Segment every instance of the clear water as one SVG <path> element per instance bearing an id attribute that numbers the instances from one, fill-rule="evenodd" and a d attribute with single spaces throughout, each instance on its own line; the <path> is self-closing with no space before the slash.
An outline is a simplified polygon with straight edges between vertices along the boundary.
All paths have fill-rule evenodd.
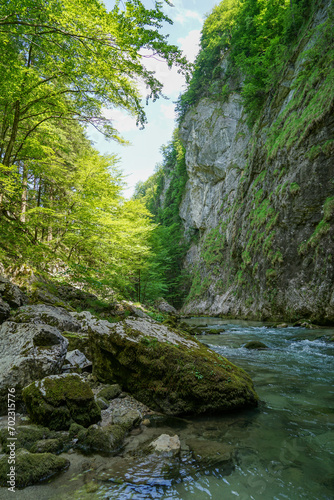
<path id="1" fill-rule="evenodd" d="M 309 330 L 302 328 L 288 328 L 282 329 L 266 328 L 263 324 L 239 321 L 230 322 L 209 318 L 196 318 L 188 322 L 195 324 L 219 325 L 227 331 L 220 334 L 199 336 L 200 340 L 247 371 L 251 376 L 261 400 L 260 408 L 223 417 L 158 421 L 139 436 L 132 436 L 120 457 L 108 458 L 98 456 L 86 457 L 70 453 L 71 466 L 69 470 L 51 482 L 16 492 L 15 498 L 19 500 L 103 499 L 127 500 L 156 499 L 162 500 L 279 499 L 334 499 L 334 343 L 326 342 L 322 336 L 334 334 L 333 330 Z M 181 459 L 149 457 L 141 452 L 142 446 L 162 433 L 179 434 L 183 447 Z M 212 448 L 213 454 L 209 462 L 195 462 L 187 449 L 187 443 L 195 442 L 202 447 L 204 455 Z M 270 349 L 262 351 L 247 350 L 242 345 L 255 339 L 265 343 Z M 232 451 L 232 461 L 219 461 L 226 447 Z"/>

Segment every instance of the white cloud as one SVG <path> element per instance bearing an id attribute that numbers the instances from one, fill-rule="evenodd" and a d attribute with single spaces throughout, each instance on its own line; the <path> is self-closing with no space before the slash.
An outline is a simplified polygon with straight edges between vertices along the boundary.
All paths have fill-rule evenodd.
<path id="1" fill-rule="evenodd" d="M 194 62 L 196 56 L 199 50 L 199 46 L 201 31 L 199 30 L 191 30 L 186 37 L 177 39 L 184 54 L 190 62 Z"/>
<path id="2" fill-rule="evenodd" d="M 168 119 L 174 120 L 176 118 L 175 111 L 175 105 L 173 104 L 165 105 L 167 104 L 161 104 L 160 107 L 162 114 Z"/>
<path id="3" fill-rule="evenodd" d="M 114 127 L 120 132 L 128 132 L 137 129 L 136 123 L 136 119 L 130 115 L 123 111 L 119 109 L 105 109 L 103 114 L 106 118 L 111 119 Z"/>
<path id="4" fill-rule="evenodd" d="M 163 89 L 163 93 L 169 96 L 177 93 L 178 95 L 182 90 L 182 88 L 185 83 L 185 78 L 178 72 L 177 68 L 174 67 L 170 69 L 165 61 L 164 61 L 158 57 L 153 56 L 152 52 L 146 51 L 141 51 L 144 58 L 144 63 L 146 68 L 151 71 L 155 71 L 155 77 L 164 85 Z M 140 90 L 143 96 L 146 96 L 147 91 L 144 85 L 140 85 Z"/>
<path id="5" fill-rule="evenodd" d="M 203 23 L 203 19 L 201 15 L 196 11 L 180 9 L 178 9 L 178 12 L 175 18 L 175 22 L 181 23 L 182 25 L 186 23 L 187 21 L 196 20 L 202 25 Z"/>

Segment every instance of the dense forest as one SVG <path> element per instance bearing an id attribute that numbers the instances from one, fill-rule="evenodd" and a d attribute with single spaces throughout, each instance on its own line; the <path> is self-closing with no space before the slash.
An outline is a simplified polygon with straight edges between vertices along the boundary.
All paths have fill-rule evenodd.
<path id="1" fill-rule="evenodd" d="M 137 274 L 151 255 L 151 233 L 153 229 L 148 211 L 140 200 L 125 200 L 122 196 L 123 179 L 115 155 L 103 156 L 96 151 L 87 137 L 87 125 L 94 127 L 110 139 L 123 142 L 112 121 L 105 118 L 105 110 L 119 108 L 136 117 L 139 126 L 145 126 L 146 119 L 138 83 L 147 88 L 147 99 L 157 99 L 161 94 L 162 85 L 143 63 L 139 50 L 144 48 L 164 59 L 169 66 L 176 65 L 186 71 L 187 65 L 177 47 L 168 44 L 165 36 L 158 33 L 162 23 L 171 21 L 162 13 L 162 3 L 156 2 L 154 9 L 147 9 L 138 1 L 117 2 L 109 13 L 99 0 L 81 1 L 43 2 L 27 1 L 2 1 L 0 17 L 0 165 L 1 259 L 5 266 L 31 265 L 47 271 L 56 265 L 66 275 L 95 287 L 101 293 L 105 284 L 126 296 L 133 294 Z"/>

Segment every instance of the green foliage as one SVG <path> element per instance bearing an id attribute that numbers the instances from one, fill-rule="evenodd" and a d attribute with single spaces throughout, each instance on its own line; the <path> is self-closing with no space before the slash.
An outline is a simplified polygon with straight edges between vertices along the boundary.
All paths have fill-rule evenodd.
<path id="1" fill-rule="evenodd" d="M 143 201 L 153 215 L 153 220 L 159 226 L 153 231 L 150 242 L 152 249 L 152 254 L 142 267 L 140 288 L 142 301 L 152 302 L 160 296 L 162 296 L 176 307 L 180 307 L 187 291 L 188 283 L 188 277 L 183 267 L 183 261 L 190 242 L 184 238 L 184 230 L 179 214 L 179 208 L 187 179 L 184 148 L 178 137 L 178 131 L 176 130 L 172 141 L 162 149 L 163 157 L 163 163 L 147 181 L 137 184 L 134 198 Z"/>
<path id="2" fill-rule="evenodd" d="M 178 103 L 179 120 L 182 120 L 186 112 L 203 97 L 226 100 L 230 93 L 240 88 L 251 125 L 256 120 L 258 113 L 273 85 L 280 77 L 282 70 L 294 43 L 300 34 L 301 30 L 306 28 L 312 13 L 313 0 L 297 0 L 291 3 L 284 0 L 268 0 L 264 1 L 252 0 L 225 0 L 216 6 L 204 23 L 201 40 L 201 49 L 195 62 L 192 78 L 185 93 L 180 96 Z"/>
<path id="3" fill-rule="evenodd" d="M 317 225 L 314 231 L 308 240 L 302 243 L 299 247 L 299 254 L 304 254 L 310 249 L 316 249 L 320 243 L 323 237 L 328 234 L 331 228 L 331 220 L 334 215 L 334 196 L 326 199 L 323 206 L 323 212 L 324 214 L 322 219 Z"/>
<path id="4" fill-rule="evenodd" d="M 161 12 L 162 2 L 154 2 L 154 9 L 146 9 L 139 0 L 117 1 L 109 13 L 100 0 L 52 0 L 45 2 L 11 0 L 0 5 L 0 202 L 1 258 L 12 264 L 26 263 L 45 269 L 60 261 L 64 277 L 85 284 L 99 292 L 107 287 L 127 295 L 133 290 L 137 271 L 150 252 L 150 235 L 153 228 L 148 211 L 141 200 L 126 201 L 122 196 L 123 179 L 114 155 L 102 156 L 95 151 L 85 136 L 84 126 L 90 124 L 110 138 L 123 142 L 105 111 L 120 108 L 136 117 L 138 125 L 144 126 L 146 119 L 138 86 L 139 80 L 148 90 L 148 98 L 157 99 L 161 94 L 162 85 L 143 63 L 142 50 L 152 51 L 164 59 L 170 67 L 175 64 L 183 71 L 188 66 L 177 47 L 167 44 L 167 37 L 159 32 L 163 22 L 172 22 Z"/>
<path id="5" fill-rule="evenodd" d="M 279 149 L 285 148 L 290 149 L 293 144 L 299 144 L 304 141 L 310 132 L 326 115 L 332 112 L 334 100 L 334 69 L 332 63 L 334 56 L 334 43 L 333 32 L 334 8 L 332 4 L 328 10 L 328 19 L 315 29 L 315 41 L 311 48 L 304 49 L 300 57 L 302 68 L 293 88 L 293 97 L 271 128 L 267 144 L 268 156 L 273 157 Z M 332 147 L 331 141 L 326 141 L 326 143 L 315 146 L 307 153 L 312 160 L 318 153 L 330 154 Z"/>

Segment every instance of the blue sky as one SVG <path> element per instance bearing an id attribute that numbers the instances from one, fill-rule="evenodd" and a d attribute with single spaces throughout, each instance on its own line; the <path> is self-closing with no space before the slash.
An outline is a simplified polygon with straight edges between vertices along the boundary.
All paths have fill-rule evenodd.
<path id="1" fill-rule="evenodd" d="M 148 58 L 146 63 L 150 69 L 155 71 L 158 79 L 164 83 L 163 93 L 170 99 L 160 99 L 154 103 L 150 101 L 149 106 L 145 106 L 148 122 L 144 130 L 140 130 L 132 117 L 118 110 L 107 111 L 107 116 L 111 118 L 125 140 L 130 142 L 131 146 L 122 146 L 112 141 L 106 141 L 103 136 L 94 130 L 90 130 L 89 136 L 94 142 L 95 147 L 102 153 L 114 153 L 120 158 L 120 166 L 126 176 L 128 187 L 125 191 L 125 195 L 129 197 L 133 194 L 134 187 L 139 180 L 146 180 L 154 171 L 155 166 L 162 161 L 160 150 L 162 145 L 171 140 L 175 124 L 174 103 L 184 88 L 184 78 L 173 69 L 169 70 L 164 63 Z M 193 61 L 198 49 L 198 42 L 205 15 L 209 13 L 215 5 L 219 4 L 221 0 L 173 0 L 174 7 L 164 6 L 164 10 L 173 21 L 173 25 L 166 24 L 164 32 L 169 34 L 170 42 L 180 47 L 189 60 Z M 153 0 L 143 0 L 144 5 L 149 8 L 154 6 Z M 114 0 L 104 0 L 108 9 L 114 4 Z"/>

